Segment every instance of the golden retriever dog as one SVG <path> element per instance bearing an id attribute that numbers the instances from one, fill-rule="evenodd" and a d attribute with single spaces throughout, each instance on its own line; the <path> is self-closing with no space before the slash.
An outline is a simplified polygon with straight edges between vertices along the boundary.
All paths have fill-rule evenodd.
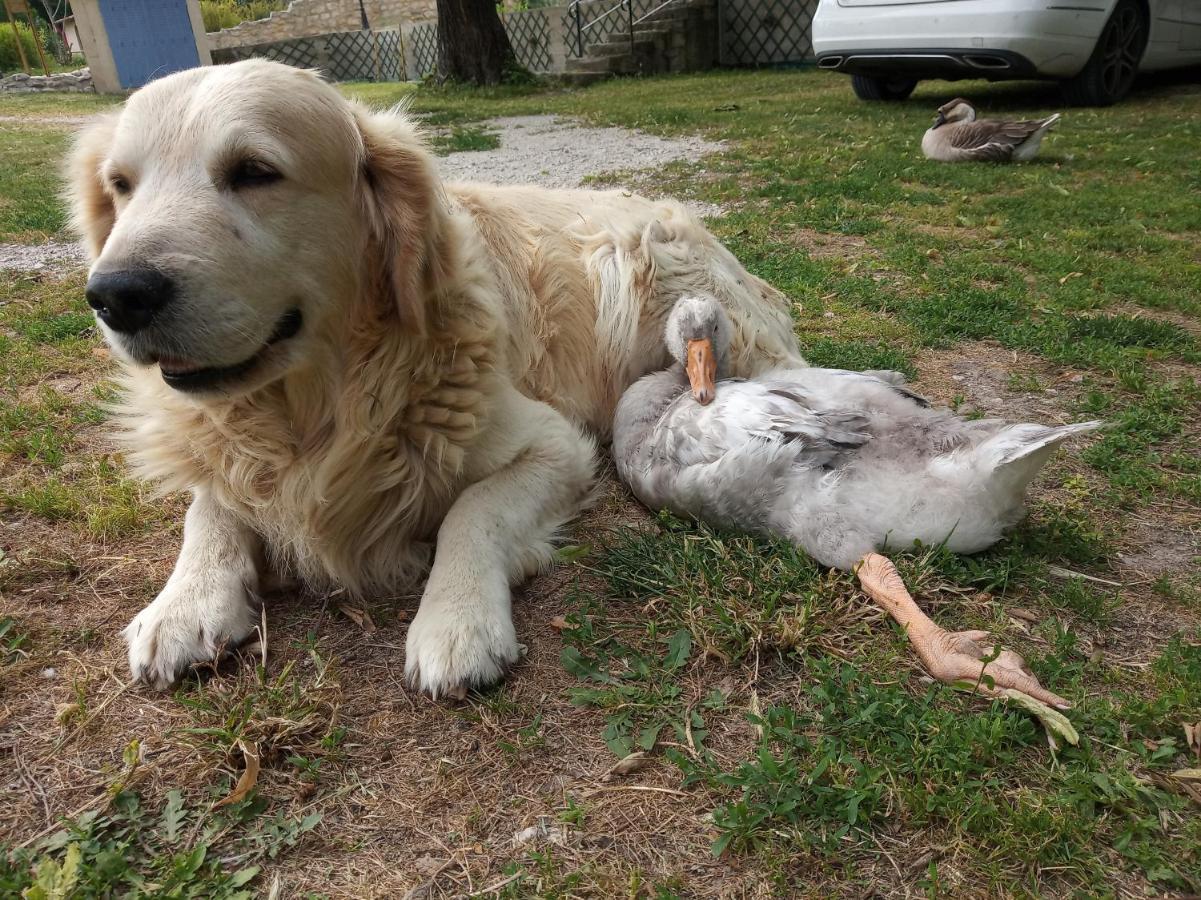
<path id="1" fill-rule="evenodd" d="M 408 629 L 405 666 L 410 681 L 437 698 L 496 681 L 520 655 L 510 607 L 510 586 L 549 563 L 554 535 L 577 513 L 592 490 L 595 439 L 604 440 L 620 393 L 640 375 L 666 364 L 661 328 L 674 300 L 683 292 L 717 297 L 736 325 L 732 367 L 745 375 L 780 364 L 801 364 L 783 295 L 751 275 L 681 205 L 614 193 L 440 183 L 434 159 L 403 112 L 372 113 L 308 72 L 263 60 L 180 72 L 152 83 L 79 136 L 69 167 L 69 201 L 92 260 L 85 295 L 124 373 L 119 416 L 134 472 L 168 490 L 192 493 L 178 561 L 162 591 L 125 629 L 132 673 L 158 687 L 247 638 L 257 622 L 259 596 L 267 573 L 297 577 L 316 589 L 379 597 L 403 591 L 429 572 L 418 610 Z"/>

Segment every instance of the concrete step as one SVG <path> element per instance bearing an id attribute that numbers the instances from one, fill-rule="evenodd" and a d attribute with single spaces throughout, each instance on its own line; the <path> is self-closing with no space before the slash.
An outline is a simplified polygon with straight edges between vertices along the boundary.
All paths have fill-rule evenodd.
<path id="1" fill-rule="evenodd" d="M 557 76 L 557 80 L 561 81 L 567 85 L 583 87 L 616 77 L 616 73 L 608 72 L 575 72 L 568 70 Z"/>
<path id="2" fill-rule="evenodd" d="M 625 55 L 631 53 L 631 42 L 627 39 L 615 39 L 605 42 L 589 45 L 587 49 L 587 55 L 593 57 L 611 57 Z M 633 52 L 638 53 L 654 52 L 656 42 L 640 36 L 634 41 Z"/>
<path id="3" fill-rule="evenodd" d="M 637 71 L 634 62 L 629 57 L 615 56 L 607 56 L 605 57 L 596 57 L 574 58 L 567 60 L 566 71 L 572 74 L 628 74 Z"/>
<path id="4" fill-rule="evenodd" d="M 696 10 L 715 10 L 717 0 L 682 0 L 650 14 L 633 28 L 633 48 L 626 21 L 610 23 L 620 29 L 603 40 L 586 41 L 584 57 L 567 59 L 566 74 L 577 83 L 585 83 L 615 74 L 631 74 L 657 70 L 663 66 L 663 59 L 671 59 L 686 30 L 697 15 Z"/>
<path id="5" fill-rule="evenodd" d="M 677 24 L 686 21 L 688 14 L 686 9 L 679 7 L 669 7 L 649 14 L 644 18 L 641 19 L 641 24 L 654 23 L 670 23 Z"/>

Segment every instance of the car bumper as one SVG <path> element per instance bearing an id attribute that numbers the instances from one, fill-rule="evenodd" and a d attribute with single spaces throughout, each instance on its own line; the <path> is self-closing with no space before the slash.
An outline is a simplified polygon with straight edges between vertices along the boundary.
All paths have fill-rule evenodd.
<path id="1" fill-rule="evenodd" d="M 1095 9 L 1055 9 L 1035 0 L 948 0 L 944 2 L 845 7 L 831 0 L 822 0 L 812 23 L 813 47 L 820 65 L 840 71 L 928 78 L 969 78 L 1069 77 L 1078 73 L 1087 61 L 1106 20 L 1109 3 L 1091 0 L 1087 5 Z"/>
<path id="2" fill-rule="evenodd" d="M 817 67 L 853 74 L 874 75 L 883 77 L 923 79 L 936 78 L 952 80 L 967 78 L 1037 78 L 1040 74 L 1034 62 L 1014 51 L 983 48 L 969 51 L 936 48 L 888 49 L 874 48 L 821 53 L 817 55 Z"/>

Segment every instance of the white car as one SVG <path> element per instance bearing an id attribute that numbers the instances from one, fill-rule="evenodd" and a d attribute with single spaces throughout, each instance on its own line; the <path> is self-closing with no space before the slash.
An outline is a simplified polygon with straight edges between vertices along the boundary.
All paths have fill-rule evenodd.
<path id="1" fill-rule="evenodd" d="M 855 93 L 864 100 L 902 100 L 909 96 L 919 80 L 979 78 L 1001 80 L 1032 78 L 1060 80 L 1067 100 L 1078 105 L 1109 105 L 1125 97 L 1137 73 L 1201 63 L 1201 0 L 821 0 L 811 26 L 818 67 L 852 74 Z"/>

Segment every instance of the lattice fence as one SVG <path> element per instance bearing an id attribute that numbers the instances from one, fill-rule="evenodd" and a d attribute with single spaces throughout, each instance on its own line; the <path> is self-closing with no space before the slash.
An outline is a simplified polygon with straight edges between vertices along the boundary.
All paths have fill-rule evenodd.
<path id="1" fill-rule="evenodd" d="M 394 81 L 404 79 L 400 34 L 395 30 L 342 32 L 261 44 L 212 50 L 214 63 L 227 63 L 254 57 L 270 59 L 298 67 L 319 69 L 330 79 L 336 81 Z"/>
<path id="2" fill-rule="evenodd" d="M 817 6 L 817 0 L 719 0 L 722 32 L 721 62 L 725 65 L 744 65 L 748 66 L 806 62 L 814 58 L 811 36 L 811 21 Z"/>
<path id="3" fill-rule="evenodd" d="M 532 73 L 548 73 L 554 71 L 555 41 L 547 11 L 542 8 L 503 15 L 502 19 L 518 62 Z M 436 71 L 438 55 L 438 30 L 436 22 L 416 24 L 407 33 L 404 41 L 405 69 L 411 78 L 423 78 Z"/>
<path id="4" fill-rule="evenodd" d="M 436 71 L 438 55 L 438 41 L 437 26 L 435 22 L 417 24 L 407 34 L 404 46 L 406 72 L 412 77 L 422 78 Z"/>
<path id="5" fill-rule="evenodd" d="M 538 9 L 511 13 L 502 18 L 515 54 L 519 63 L 531 72 L 542 73 L 551 71 L 553 59 L 551 27 L 546 11 Z"/>
<path id="6" fill-rule="evenodd" d="M 312 37 L 252 45 L 215 49 L 211 51 L 212 62 L 221 64 L 234 62 L 255 57 L 269 59 L 302 68 L 318 68 L 322 61 L 323 43 Z"/>
<path id="7" fill-rule="evenodd" d="M 327 36 L 327 50 L 330 62 L 328 70 L 329 77 L 336 81 L 367 80 L 374 81 L 397 81 L 403 78 L 403 65 L 399 30 L 336 33 Z"/>
<path id="8" fill-rule="evenodd" d="M 403 41 L 398 31 L 346 32 L 213 51 L 214 62 L 229 62 L 256 56 L 277 60 L 294 66 L 321 69 L 333 80 L 393 80 L 424 77 L 437 70 L 438 32 L 436 21 L 405 26 Z M 661 0 L 584 0 L 579 5 L 534 9 L 505 15 L 503 19 L 519 63 L 534 73 L 562 71 L 564 57 L 582 57 L 593 44 L 629 40 L 629 23 L 650 15 L 638 28 L 651 25 L 654 19 L 676 7 L 691 7 L 695 0 L 678 0 L 666 7 Z M 812 61 L 811 22 L 818 0 L 718 0 L 722 65 L 745 66 L 797 63 Z M 672 28 L 688 27 L 672 22 Z"/>

